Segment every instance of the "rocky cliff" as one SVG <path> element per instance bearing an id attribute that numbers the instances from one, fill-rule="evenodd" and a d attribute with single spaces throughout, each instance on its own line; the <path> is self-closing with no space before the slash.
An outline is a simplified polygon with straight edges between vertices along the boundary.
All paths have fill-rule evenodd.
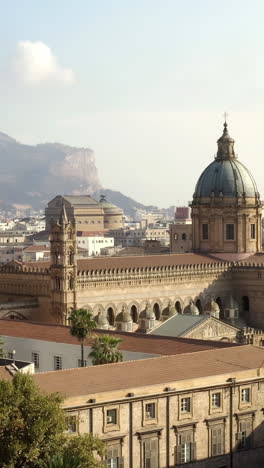
<path id="1" fill-rule="evenodd" d="M 7 135 L 0 132 L 0 199 L 3 203 L 29 205 L 35 208 L 44 207 L 51 198 L 58 194 L 65 194 L 92 193 L 100 189 L 101 186 L 98 175 L 93 150 L 86 148 L 78 148 L 56 143 L 39 144 L 35 146 L 25 145 L 21 144 Z"/>

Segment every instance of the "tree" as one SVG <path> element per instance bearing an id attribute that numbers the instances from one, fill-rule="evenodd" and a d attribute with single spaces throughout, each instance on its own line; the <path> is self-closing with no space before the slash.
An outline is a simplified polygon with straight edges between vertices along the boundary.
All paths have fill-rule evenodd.
<path id="1" fill-rule="evenodd" d="M 89 433 L 84 435 L 74 436 L 69 437 L 69 438 L 64 451 L 65 456 L 72 456 L 80 458 L 80 468 L 105 468 L 105 462 L 101 460 L 105 454 L 105 446 L 103 442 L 98 438 Z"/>
<path id="2" fill-rule="evenodd" d="M 56 453 L 64 443 L 65 439 L 66 420 L 64 412 L 61 406 L 63 399 L 61 395 L 53 393 L 48 395 L 42 393 L 36 385 L 30 375 L 17 373 L 11 382 L 2 380 L 0 383 L 0 466 L 3 468 L 13 468 L 37 466 L 36 462 Z"/>
<path id="3" fill-rule="evenodd" d="M 92 351 L 90 352 L 89 357 L 92 358 L 92 364 L 95 365 L 105 364 L 118 362 L 123 361 L 123 357 L 122 353 L 118 350 L 118 346 L 122 341 L 121 339 L 108 335 L 104 335 L 102 336 L 96 337 L 92 345 Z"/>
<path id="4" fill-rule="evenodd" d="M 73 310 L 70 315 L 69 319 L 71 323 L 71 327 L 70 331 L 71 335 L 77 337 L 81 344 L 81 367 L 84 367 L 84 343 L 87 337 L 87 336 L 91 334 L 92 329 L 96 328 L 96 323 L 93 319 L 92 312 L 86 309 L 80 308 L 81 309 Z"/>
<path id="5" fill-rule="evenodd" d="M 82 467 L 81 463 L 80 458 L 72 455 L 68 456 L 66 454 L 62 455 L 56 455 L 46 461 L 40 462 L 39 467 L 40 468 L 80 468 Z"/>

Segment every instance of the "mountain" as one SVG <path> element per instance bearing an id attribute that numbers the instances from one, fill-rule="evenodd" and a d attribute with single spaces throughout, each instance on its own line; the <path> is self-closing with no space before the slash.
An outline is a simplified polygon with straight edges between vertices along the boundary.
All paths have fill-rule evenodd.
<path id="1" fill-rule="evenodd" d="M 117 206 L 123 209 L 126 215 L 134 217 L 135 213 L 135 210 L 141 209 L 147 211 L 153 211 L 159 209 L 155 206 L 149 205 L 144 205 L 127 196 L 123 195 L 121 192 L 108 189 L 103 189 L 95 191 L 92 195 L 95 199 L 99 200 L 101 195 L 105 195 L 107 200 Z"/>
<path id="2" fill-rule="evenodd" d="M 56 143 L 49 143 L 33 145 L 24 145 L 0 131 L 0 210 L 11 211 L 13 207 L 18 205 L 42 210 L 52 198 L 58 194 L 91 194 L 98 200 L 101 194 L 106 195 L 107 200 L 123 209 L 126 214 L 133 217 L 137 208 L 148 211 L 156 210 L 157 207 L 144 205 L 117 191 L 102 188 L 98 175 L 93 151 L 88 148 L 78 148 Z"/>
<path id="3" fill-rule="evenodd" d="M 0 132 L 0 162 L 1 166 L 0 175 L 0 199 L 3 203 L 29 205 L 35 208 L 40 208 L 45 206 L 49 200 L 57 194 L 72 193 L 91 193 L 97 190 L 101 187 L 95 163 L 95 157 L 93 151 L 88 148 L 78 148 L 56 143 L 39 144 L 34 146 L 24 145 L 5 134 Z"/>

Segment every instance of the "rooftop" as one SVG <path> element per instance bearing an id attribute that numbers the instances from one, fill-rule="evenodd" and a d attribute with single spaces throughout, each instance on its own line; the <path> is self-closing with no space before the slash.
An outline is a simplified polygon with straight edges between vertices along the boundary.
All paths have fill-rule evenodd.
<path id="1" fill-rule="evenodd" d="M 154 349 L 156 355 L 169 355 L 181 353 L 186 353 L 204 350 L 237 346 L 236 344 L 205 340 L 197 340 L 185 338 L 155 336 L 147 335 L 142 335 L 126 332 L 120 332 L 107 330 L 95 330 L 93 334 L 102 335 L 108 334 L 122 339 L 119 348 L 124 351 L 134 351 L 153 354 Z M 49 324 L 45 324 L 33 322 L 16 320 L 0 319 L 0 336 L 9 336 L 48 341 L 71 344 L 79 344 L 78 339 L 70 335 L 70 327 L 62 325 Z M 86 346 L 92 343 L 93 337 L 86 340 Z"/>
<path id="2" fill-rule="evenodd" d="M 67 397 L 72 397 L 125 389 L 138 388 L 151 385 L 166 384 L 177 381 L 227 374 L 233 375 L 237 372 L 245 371 L 262 367 L 264 357 L 264 350 L 250 345 L 244 345 L 236 347 L 203 351 L 195 354 L 190 353 L 171 356 L 166 356 L 148 359 L 82 368 L 55 371 L 37 374 L 33 377 L 37 384 L 46 392 L 61 392 Z"/>

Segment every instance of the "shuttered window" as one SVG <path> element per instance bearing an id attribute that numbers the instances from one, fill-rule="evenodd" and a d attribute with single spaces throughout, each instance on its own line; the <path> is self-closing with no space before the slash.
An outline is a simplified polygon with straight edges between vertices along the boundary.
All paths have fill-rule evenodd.
<path id="1" fill-rule="evenodd" d="M 187 463 L 192 461 L 195 460 L 196 444 L 194 443 L 193 436 L 193 431 L 184 431 L 178 435 L 178 444 L 176 448 L 176 464 L 178 464 Z"/>
<path id="2" fill-rule="evenodd" d="M 108 468 L 123 468 L 124 466 L 124 459 L 121 455 L 120 445 L 119 447 L 119 445 L 115 445 L 117 446 L 107 447 L 106 466 Z"/>
<path id="3" fill-rule="evenodd" d="M 253 429 L 252 418 L 246 418 L 248 419 L 242 420 L 239 424 L 239 431 L 236 435 L 237 445 L 237 449 L 239 450 L 246 449 L 250 448 L 251 437 L 252 431 Z"/>
<path id="4" fill-rule="evenodd" d="M 214 456 L 220 455 L 224 453 L 224 427 L 223 425 L 219 425 L 211 428 L 211 455 Z"/>
<path id="5" fill-rule="evenodd" d="M 159 468 L 158 461 L 158 439 L 148 439 L 143 441 L 143 468 Z"/>

